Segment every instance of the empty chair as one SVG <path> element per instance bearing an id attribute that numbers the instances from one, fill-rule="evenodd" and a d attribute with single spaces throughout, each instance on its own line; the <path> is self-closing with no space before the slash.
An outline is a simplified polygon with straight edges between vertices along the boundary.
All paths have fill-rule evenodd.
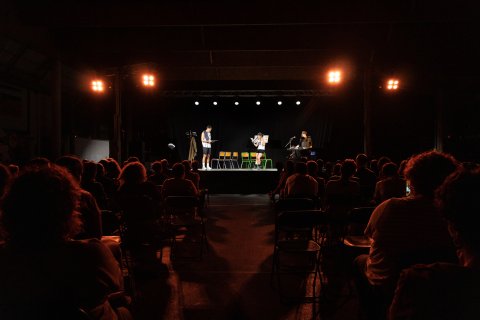
<path id="1" fill-rule="evenodd" d="M 219 169 L 224 165 L 226 153 L 225 151 L 220 151 L 219 154 L 218 158 L 213 158 L 211 161 L 212 168 L 214 165 L 215 162 L 216 164 L 216 169 Z M 223 164 L 220 164 L 221 163 Z"/>
<path id="2" fill-rule="evenodd" d="M 241 161 L 240 168 L 249 168 L 251 167 L 251 163 L 250 154 L 249 152 L 242 152 L 241 155 Z"/>

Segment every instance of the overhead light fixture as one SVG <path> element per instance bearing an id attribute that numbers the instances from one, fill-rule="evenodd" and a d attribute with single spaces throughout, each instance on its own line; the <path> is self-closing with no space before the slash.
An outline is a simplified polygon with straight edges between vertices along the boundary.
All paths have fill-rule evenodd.
<path id="1" fill-rule="evenodd" d="M 234 103 L 235 106 L 238 106 L 239 104 L 238 100 L 237 102 L 236 100 Z"/>
<path id="2" fill-rule="evenodd" d="M 218 102 L 217 101 L 213 101 L 213 105 L 216 105 L 214 106 L 218 105 Z"/>
<path id="3" fill-rule="evenodd" d="M 278 101 L 277 104 L 280 106 L 283 104 L 282 101 Z"/>
<path id="4" fill-rule="evenodd" d="M 301 101 L 299 100 L 297 100 L 296 103 L 297 106 L 301 105 Z"/>
<path id="5" fill-rule="evenodd" d="M 399 80 L 395 78 L 390 78 L 392 79 L 388 79 L 386 89 L 392 91 L 398 90 L 399 86 Z"/>
<path id="6" fill-rule="evenodd" d="M 342 72 L 339 70 L 330 70 L 327 75 L 327 79 L 328 83 L 332 85 L 336 85 L 340 83 L 342 80 Z"/>
<path id="7" fill-rule="evenodd" d="M 197 106 L 200 104 L 199 101 L 195 101 L 194 104 Z"/>
<path id="8" fill-rule="evenodd" d="M 104 82 L 101 80 L 96 79 L 91 82 L 91 90 L 98 93 L 104 92 L 105 88 Z"/>
<path id="9" fill-rule="evenodd" d="M 258 99 L 256 102 L 257 107 L 258 106 L 262 104 L 261 103 Z"/>
<path id="10" fill-rule="evenodd" d="M 143 86 L 148 87 L 154 87 L 155 85 L 155 76 L 152 74 L 144 74 L 143 77 Z"/>

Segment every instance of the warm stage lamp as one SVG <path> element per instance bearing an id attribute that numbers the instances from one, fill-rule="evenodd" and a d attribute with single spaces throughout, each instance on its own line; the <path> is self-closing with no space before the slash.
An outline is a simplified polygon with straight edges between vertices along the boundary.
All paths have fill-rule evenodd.
<path id="1" fill-rule="evenodd" d="M 327 80 L 329 84 L 334 85 L 339 84 L 342 80 L 342 72 L 339 70 L 332 70 L 328 72 L 327 76 Z"/>
<path id="2" fill-rule="evenodd" d="M 399 80 L 394 78 L 387 80 L 387 87 L 386 85 L 387 90 L 393 91 L 398 90 L 399 86 Z"/>
<path id="3" fill-rule="evenodd" d="M 99 93 L 104 92 L 105 88 L 104 82 L 101 80 L 93 80 L 91 83 L 91 87 L 92 91 Z"/>
<path id="4" fill-rule="evenodd" d="M 155 86 L 155 76 L 151 74 L 144 74 L 143 77 L 143 82 L 142 82 L 145 87 L 151 87 Z"/>

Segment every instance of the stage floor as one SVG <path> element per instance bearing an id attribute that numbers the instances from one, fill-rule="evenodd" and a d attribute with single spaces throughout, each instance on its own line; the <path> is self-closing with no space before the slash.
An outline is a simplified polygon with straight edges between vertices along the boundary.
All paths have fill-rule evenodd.
<path id="1" fill-rule="evenodd" d="M 212 194 L 263 194 L 267 193 L 275 188 L 278 181 L 279 171 L 276 169 L 212 169 L 210 170 L 200 170 L 200 175 L 201 179 L 200 183 L 202 188 L 208 188 L 211 195 Z"/>

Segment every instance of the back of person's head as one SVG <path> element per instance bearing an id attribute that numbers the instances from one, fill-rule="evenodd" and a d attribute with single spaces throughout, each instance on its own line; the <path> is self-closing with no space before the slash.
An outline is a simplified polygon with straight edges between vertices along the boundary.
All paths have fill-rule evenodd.
<path id="1" fill-rule="evenodd" d="M 185 172 L 185 168 L 183 164 L 181 163 L 175 163 L 172 169 L 173 175 L 176 178 L 184 178 Z"/>
<path id="2" fill-rule="evenodd" d="M 169 164 L 169 163 L 167 159 L 163 159 L 160 161 L 162 166 L 162 171 L 168 171 L 170 165 Z"/>
<path id="3" fill-rule="evenodd" d="M 366 154 L 358 154 L 356 157 L 355 161 L 357 166 L 357 168 L 361 168 L 366 167 L 368 160 L 368 158 Z"/>
<path id="4" fill-rule="evenodd" d="M 188 160 L 183 160 L 182 163 L 185 169 L 185 172 L 189 172 L 191 169 L 191 162 Z"/>
<path id="5" fill-rule="evenodd" d="M 302 162 L 300 161 L 295 164 L 295 172 L 302 175 L 306 175 L 307 173 L 307 166 L 305 162 Z"/>
<path id="6" fill-rule="evenodd" d="M 0 198 L 1 198 L 8 187 L 10 183 L 12 177 L 10 172 L 8 168 L 5 165 L 1 164 L 0 165 Z"/>
<path id="7" fill-rule="evenodd" d="M 453 156 L 443 153 L 435 151 L 429 151 L 413 156 L 407 163 L 405 170 L 405 176 L 409 183 L 414 194 L 428 196 L 433 196 L 436 188 L 442 184 L 446 177 L 456 169 L 458 165 Z"/>
<path id="8" fill-rule="evenodd" d="M 316 159 L 317 165 L 320 171 L 321 170 L 322 170 L 324 166 L 324 161 L 321 159 L 317 159 L 317 161 Z"/>
<path id="9" fill-rule="evenodd" d="M 397 176 L 397 170 L 398 172 L 397 166 L 395 163 L 391 162 L 384 164 L 382 168 L 382 176 L 387 177 L 392 177 Z"/>
<path id="10" fill-rule="evenodd" d="M 83 173 L 83 164 L 81 160 L 78 157 L 74 156 L 62 156 L 56 160 L 56 164 L 67 169 L 77 181 L 80 181 Z"/>
<path id="11" fill-rule="evenodd" d="M 122 170 L 119 177 L 123 184 L 139 184 L 145 182 L 147 179 L 146 169 L 142 163 L 138 162 L 131 162 L 126 165 Z"/>
<path id="12" fill-rule="evenodd" d="M 469 170 L 463 167 L 459 167 L 454 173 L 447 177 L 436 193 L 436 202 L 446 219 L 456 232 L 452 234 L 457 246 L 470 249 L 477 255 L 480 255 L 480 232 L 477 231 L 480 224 L 480 169 Z"/>
<path id="13" fill-rule="evenodd" d="M 119 177 L 121 170 L 120 166 L 116 160 L 111 158 L 106 162 L 105 171 L 106 169 L 106 174 L 109 178 L 113 179 L 117 179 Z"/>
<path id="14" fill-rule="evenodd" d="M 400 164 L 398 168 L 398 172 L 397 172 L 399 176 L 403 177 L 404 175 L 404 171 L 406 166 L 408 162 L 408 160 L 402 160 L 400 163 Z"/>
<path id="15" fill-rule="evenodd" d="M 374 159 L 373 158 L 370 162 L 370 168 L 373 172 L 378 173 L 378 160 Z"/>
<path id="16" fill-rule="evenodd" d="M 318 175 L 318 166 L 316 162 L 311 160 L 309 161 L 308 161 L 306 165 L 307 165 L 307 172 L 310 176 L 315 177 L 319 176 Z"/>
<path id="17" fill-rule="evenodd" d="M 20 170 L 18 165 L 13 164 L 9 164 L 8 167 L 9 170 L 12 177 L 14 177 L 18 176 Z"/>
<path id="18" fill-rule="evenodd" d="M 104 178 L 105 174 L 105 169 L 103 164 L 99 162 L 100 163 L 96 163 L 97 169 L 96 177 L 99 178 Z"/>
<path id="19" fill-rule="evenodd" d="M 193 160 L 191 164 L 192 170 L 194 171 L 198 171 L 199 169 L 199 162 L 197 160 Z"/>
<path id="20" fill-rule="evenodd" d="M 382 170 L 383 165 L 385 165 L 385 164 L 393 161 L 389 160 L 391 159 L 385 156 L 383 156 L 378 160 L 377 167 L 379 172 L 383 171 Z"/>
<path id="21" fill-rule="evenodd" d="M 333 166 L 332 175 L 336 176 L 340 176 L 341 174 L 342 165 L 341 163 L 337 163 Z"/>
<path id="22" fill-rule="evenodd" d="M 139 162 L 140 162 L 139 158 L 135 156 L 130 156 L 126 161 L 126 163 Z"/>
<path id="23" fill-rule="evenodd" d="M 295 171 L 295 164 L 292 160 L 288 160 L 286 163 L 285 170 L 288 175 L 292 175 Z"/>
<path id="24" fill-rule="evenodd" d="M 55 165 L 46 168 L 26 170 L 15 179 L 5 196 L 1 204 L 1 224 L 8 242 L 29 246 L 43 245 L 65 240 L 74 230 L 78 230 L 78 219 L 73 218 L 79 197 L 80 190 L 76 181 L 66 169 Z"/>
<path id="25" fill-rule="evenodd" d="M 354 160 L 352 159 L 346 159 L 341 166 L 341 175 L 343 179 L 347 179 L 351 178 L 354 174 L 357 168 Z"/>
<path id="26" fill-rule="evenodd" d="M 50 164 L 50 160 L 44 157 L 36 157 L 32 159 L 31 159 L 25 164 L 25 168 L 30 169 L 38 169 L 48 167 Z"/>
<path id="27" fill-rule="evenodd" d="M 83 172 L 82 181 L 93 181 L 96 179 L 97 173 L 97 165 L 95 162 L 89 161 L 85 161 L 83 164 Z"/>
<path id="28" fill-rule="evenodd" d="M 160 161 L 154 161 L 151 166 L 151 168 L 153 171 L 153 172 L 157 174 L 161 172 L 162 166 Z"/>

